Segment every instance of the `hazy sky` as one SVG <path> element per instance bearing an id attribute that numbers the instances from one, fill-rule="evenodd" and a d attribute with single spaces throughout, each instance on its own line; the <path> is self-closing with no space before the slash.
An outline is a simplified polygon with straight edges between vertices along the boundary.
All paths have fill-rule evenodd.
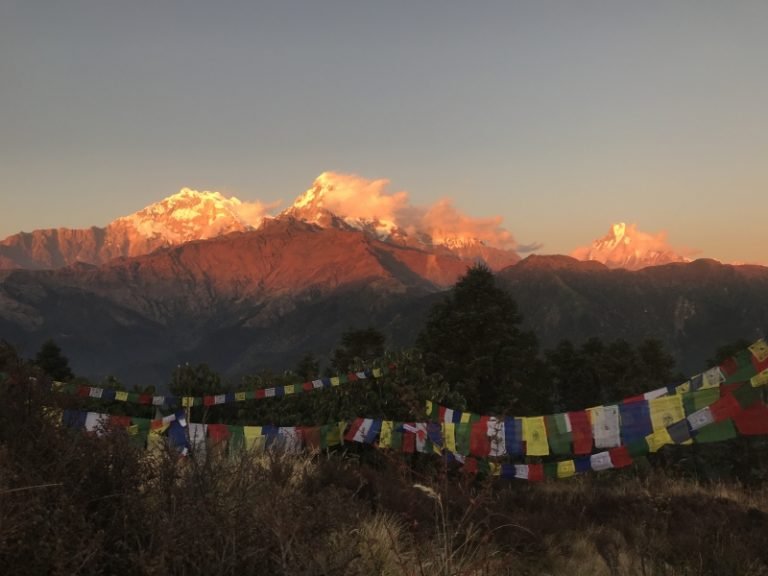
<path id="1" fill-rule="evenodd" d="M 392 191 L 407 190 L 413 203 L 426 205 L 450 196 L 457 208 L 475 217 L 498 215 L 520 243 L 543 242 L 543 252 L 565 253 L 606 233 L 612 221 L 626 220 L 649 232 L 667 231 L 671 245 L 699 249 L 703 257 L 768 263 L 768 63 L 768 1 L 481 1 L 220 1 L 0 0 L 0 236 L 41 227 L 101 225 L 187 187 L 216 190 L 247 200 L 292 202 L 325 169 L 391 180 Z"/>

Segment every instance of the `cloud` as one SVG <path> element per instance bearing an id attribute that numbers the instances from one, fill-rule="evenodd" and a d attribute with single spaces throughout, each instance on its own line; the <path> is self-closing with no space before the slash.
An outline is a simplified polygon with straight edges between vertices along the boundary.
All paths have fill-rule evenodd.
<path id="1" fill-rule="evenodd" d="M 369 180 L 356 175 L 331 172 L 324 172 L 315 181 L 312 187 L 301 198 L 313 199 L 312 194 L 318 195 L 322 193 L 321 205 L 338 216 L 351 218 L 370 219 L 376 218 L 383 221 L 397 222 L 400 213 L 407 211 L 409 204 L 408 193 L 403 191 L 392 193 L 388 191 L 389 181 L 385 179 Z"/>
<path id="2" fill-rule="evenodd" d="M 259 226 L 263 220 L 276 210 L 280 205 L 282 201 L 277 201 L 269 203 L 263 203 L 259 201 L 249 202 L 238 201 L 240 203 L 234 203 L 230 205 L 230 209 L 244 222 L 255 228 Z M 235 197 L 233 200 L 237 200 Z"/>
<path id="3" fill-rule="evenodd" d="M 518 248 L 513 234 L 503 227 L 501 216 L 475 218 L 460 212 L 449 198 L 444 198 L 429 206 L 419 206 L 411 203 L 408 193 L 404 191 L 390 192 L 388 179 L 371 180 L 356 175 L 333 172 L 324 172 L 315 181 L 310 189 L 295 202 L 294 206 L 302 207 L 314 201 L 342 218 L 376 219 L 393 224 L 409 233 L 425 233 L 430 235 L 434 243 L 449 243 L 476 239 L 492 247 L 508 249 Z"/>
<path id="4" fill-rule="evenodd" d="M 521 245 L 517 245 L 516 251 L 520 253 L 527 253 L 534 252 L 540 250 L 544 247 L 544 244 L 540 242 L 534 242 L 529 244 Z"/>

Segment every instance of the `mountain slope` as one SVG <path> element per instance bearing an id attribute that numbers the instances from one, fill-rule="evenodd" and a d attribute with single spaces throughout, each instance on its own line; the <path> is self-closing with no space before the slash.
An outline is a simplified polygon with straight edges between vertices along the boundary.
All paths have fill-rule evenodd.
<path id="1" fill-rule="evenodd" d="M 292 366 L 307 350 L 328 357 L 346 329 L 374 326 L 383 331 L 393 346 L 412 345 L 431 305 L 443 297 L 441 291 L 466 270 L 466 261 L 376 240 L 359 231 L 324 228 L 287 218 L 268 222 L 260 230 L 185 244 L 141 257 L 116 260 L 100 267 L 80 265 L 52 271 L 8 271 L 0 273 L 0 336 L 20 346 L 25 354 L 32 355 L 46 338 L 55 337 L 71 360 L 75 372 L 98 378 L 114 373 L 129 383 L 163 385 L 178 362 L 205 362 L 231 377 L 265 368 L 282 369 Z M 595 335 L 606 341 L 621 337 L 635 343 L 651 336 L 662 340 L 679 361 L 678 368 L 688 374 L 700 369 L 717 347 L 739 338 L 757 339 L 768 326 L 768 268 L 757 266 L 729 266 L 706 260 L 647 268 L 640 271 L 612 270 L 597 262 L 583 262 L 567 257 L 532 256 L 498 273 L 499 282 L 517 300 L 526 325 L 535 331 L 546 348 L 565 338 L 580 342 Z"/>
<path id="2" fill-rule="evenodd" d="M 213 349 L 221 352 L 209 362 L 220 370 L 253 369 L 260 365 L 274 367 L 292 359 L 304 342 L 312 342 L 305 350 L 324 350 L 333 345 L 344 329 L 377 321 L 391 323 L 401 308 L 407 308 L 413 299 L 453 284 L 468 264 L 453 256 L 438 256 L 425 251 L 380 242 L 356 230 L 325 229 L 289 218 L 267 222 L 260 230 L 185 244 L 140 257 L 114 260 L 100 267 L 81 265 L 46 271 L 16 270 L 0 274 L 0 336 L 33 349 L 46 334 L 61 340 L 78 371 L 101 377 L 111 372 L 164 380 L 176 361 L 208 358 Z M 301 325 L 327 327 L 317 332 Z M 162 371 L 153 367 L 162 358 Z M 290 326 L 295 332 L 284 332 Z"/>

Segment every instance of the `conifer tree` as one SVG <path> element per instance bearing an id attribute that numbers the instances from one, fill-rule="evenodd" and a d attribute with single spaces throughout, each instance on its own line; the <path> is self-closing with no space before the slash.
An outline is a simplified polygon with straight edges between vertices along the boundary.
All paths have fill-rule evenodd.
<path id="1" fill-rule="evenodd" d="M 428 373 L 441 373 L 453 390 L 463 394 L 470 410 L 481 412 L 544 412 L 550 405 L 549 390 L 542 375 L 543 366 L 538 356 L 539 349 L 537 337 L 531 332 L 521 329 L 522 318 L 514 299 L 497 285 L 493 274 L 484 264 L 471 267 L 459 280 L 444 299 L 432 308 L 425 326 L 417 338 L 417 345 L 423 352 Z"/>
<path id="2" fill-rule="evenodd" d="M 70 367 L 68 358 L 64 356 L 60 348 L 53 339 L 48 339 L 42 345 L 35 358 L 35 363 L 50 377 L 58 381 L 67 381 L 73 379 L 74 375 Z"/>

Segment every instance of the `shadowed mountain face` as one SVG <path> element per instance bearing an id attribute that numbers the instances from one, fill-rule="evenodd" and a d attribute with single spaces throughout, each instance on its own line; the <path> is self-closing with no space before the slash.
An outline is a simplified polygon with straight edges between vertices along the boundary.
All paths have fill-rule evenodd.
<path id="1" fill-rule="evenodd" d="M 467 263 L 452 255 L 437 255 L 418 249 L 381 242 L 357 230 L 322 229 L 314 225 L 287 218 L 268 222 L 258 231 L 230 235 L 207 241 L 193 242 L 133 259 L 118 259 L 102 266 L 78 265 L 50 271 L 5 271 L 0 278 L 0 336 L 22 345 L 28 354 L 48 335 L 58 339 L 79 373 L 100 376 L 112 373 L 131 381 L 146 377 L 154 383 L 165 381 L 177 362 L 207 362 L 229 374 L 264 367 L 284 368 L 305 351 L 330 352 L 345 329 L 369 324 L 396 327 L 401 311 L 408 310 L 414 300 L 450 285 L 466 270 Z"/>
<path id="2" fill-rule="evenodd" d="M 754 340 L 764 335 L 768 326 L 768 268 L 759 266 L 738 266 L 724 265 L 712 260 L 700 260 L 645 268 L 639 271 L 611 270 L 596 262 L 580 262 L 567 257 L 532 257 L 499 273 L 499 281 L 519 303 L 527 325 L 534 329 L 546 346 L 553 346 L 563 337 L 579 343 L 594 335 L 606 340 L 621 338 L 633 342 L 652 337 L 661 340 L 678 361 L 678 369 L 690 375 L 703 369 L 718 347 L 740 338 Z"/>
<path id="3" fill-rule="evenodd" d="M 163 385 L 178 362 L 204 362 L 231 376 L 268 368 L 280 370 L 293 366 L 306 351 L 329 356 L 345 329 L 373 326 L 383 331 L 393 346 L 412 345 L 431 305 L 465 272 L 467 263 L 456 256 L 377 240 L 359 230 L 320 227 L 286 217 L 266 222 L 259 230 L 184 244 L 140 257 L 115 260 L 102 266 L 78 265 L 47 271 L 14 270 L 0 273 L 0 336 L 20 346 L 25 354 L 32 355 L 46 338 L 54 337 L 70 358 L 75 372 L 99 379 L 111 373 L 129 383 Z M 565 256 L 532 256 L 498 273 L 499 282 L 518 302 L 526 323 L 548 348 L 564 337 L 579 343 L 592 336 L 636 342 L 649 337 L 660 338 L 679 361 L 678 368 L 687 373 L 699 372 L 717 347 L 739 338 L 756 339 L 768 325 L 768 268 L 756 266 L 729 266 L 706 260 L 646 268 L 640 271 L 611 270 L 596 262 L 581 262 Z"/>

